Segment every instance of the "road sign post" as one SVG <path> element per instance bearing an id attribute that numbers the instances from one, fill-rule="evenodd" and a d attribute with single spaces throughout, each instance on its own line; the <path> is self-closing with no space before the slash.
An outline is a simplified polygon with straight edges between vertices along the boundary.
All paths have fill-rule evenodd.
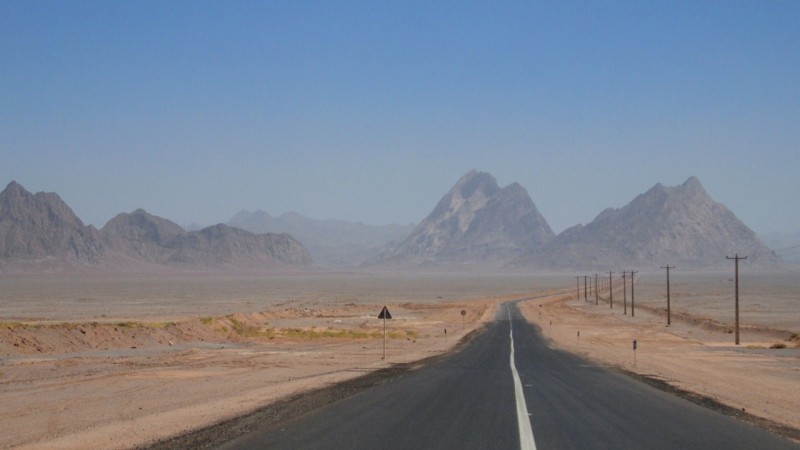
<path id="1" fill-rule="evenodd" d="M 386 320 L 393 318 L 385 305 L 382 310 L 378 316 L 379 319 L 383 319 L 384 330 L 383 339 L 383 355 L 382 359 L 385 359 L 386 353 Z"/>
<path id="2" fill-rule="evenodd" d="M 464 319 L 465 321 L 466 310 L 461 310 L 462 322 L 462 331 L 465 327 L 465 326 Z"/>

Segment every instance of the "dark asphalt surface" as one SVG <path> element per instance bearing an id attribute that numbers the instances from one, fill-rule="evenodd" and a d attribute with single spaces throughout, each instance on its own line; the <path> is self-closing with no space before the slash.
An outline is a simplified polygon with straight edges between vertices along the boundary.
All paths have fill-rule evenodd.
<path id="1" fill-rule="evenodd" d="M 537 329 L 526 322 L 513 304 L 463 351 L 343 400 L 326 406 L 289 422 L 268 426 L 219 447 L 225 449 L 510 449 L 520 448 L 513 380 L 510 365 L 510 328 L 513 324 L 515 361 L 522 384 L 537 449 L 800 449 L 799 445 L 742 422 L 661 391 L 623 375 L 593 365 L 573 355 L 548 348 Z"/>

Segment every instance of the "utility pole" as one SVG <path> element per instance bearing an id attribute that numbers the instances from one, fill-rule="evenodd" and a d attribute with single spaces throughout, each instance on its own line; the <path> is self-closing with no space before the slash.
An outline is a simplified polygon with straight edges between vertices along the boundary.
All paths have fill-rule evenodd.
<path id="1" fill-rule="evenodd" d="M 610 308 L 613 308 L 613 283 L 612 274 L 616 272 L 610 271 L 609 272 L 609 288 Z"/>
<path id="2" fill-rule="evenodd" d="M 595 294 L 596 306 L 599 305 L 598 283 L 598 274 L 594 274 L 595 278 Z"/>
<path id="3" fill-rule="evenodd" d="M 747 256 L 741 257 L 737 253 L 734 257 L 730 257 L 726 256 L 726 259 L 731 260 L 735 260 L 735 345 L 740 345 L 739 322 L 739 275 L 738 277 L 739 269 L 739 261 L 747 259 Z"/>
<path id="4" fill-rule="evenodd" d="M 579 301 L 580 297 L 580 284 L 579 282 L 580 276 L 576 276 L 576 288 L 577 292 L 576 301 Z"/>
<path id="5" fill-rule="evenodd" d="M 627 313 L 627 299 L 626 288 L 627 284 L 626 277 L 626 271 L 622 271 L 623 279 L 623 294 L 624 306 L 624 310 L 623 314 L 626 315 Z"/>
<path id="6" fill-rule="evenodd" d="M 586 303 L 588 303 L 588 284 L 587 282 L 588 276 L 584 275 L 584 298 Z"/>
<path id="7" fill-rule="evenodd" d="M 635 313 L 634 289 L 635 275 L 635 274 L 639 272 L 634 271 L 630 271 L 631 279 L 631 316 L 634 317 Z"/>
<path id="8" fill-rule="evenodd" d="M 671 319 L 670 296 L 670 269 L 675 269 L 675 266 L 666 265 L 668 266 L 661 266 L 662 269 L 666 269 L 667 294 L 667 326 L 671 325 Z"/>

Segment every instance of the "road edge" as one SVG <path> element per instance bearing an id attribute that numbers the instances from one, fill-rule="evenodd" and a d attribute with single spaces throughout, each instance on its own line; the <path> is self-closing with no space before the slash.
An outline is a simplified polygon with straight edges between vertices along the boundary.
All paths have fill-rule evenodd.
<path id="1" fill-rule="evenodd" d="M 313 389 L 290 395 L 264 405 L 253 411 L 175 436 L 135 447 L 134 450 L 180 450 L 188 448 L 199 449 L 208 449 L 217 447 L 232 441 L 257 429 L 269 426 L 273 427 L 281 423 L 295 419 L 317 409 L 350 397 L 368 389 L 388 382 L 404 374 L 439 361 L 455 354 L 466 348 L 468 344 L 487 329 L 486 323 L 466 334 L 450 349 L 443 353 L 406 363 L 396 363 L 386 368 L 377 369 L 360 376 L 329 386 Z"/>
<path id="2" fill-rule="evenodd" d="M 606 365 L 606 367 L 657 389 L 673 395 L 705 408 L 709 409 L 745 422 L 764 430 L 800 444 L 800 429 L 786 425 L 749 413 L 743 408 L 736 408 L 721 402 L 711 397 L 677 387 L 660 377 L 635 372 L 621 368 L 617 366 Z"/>

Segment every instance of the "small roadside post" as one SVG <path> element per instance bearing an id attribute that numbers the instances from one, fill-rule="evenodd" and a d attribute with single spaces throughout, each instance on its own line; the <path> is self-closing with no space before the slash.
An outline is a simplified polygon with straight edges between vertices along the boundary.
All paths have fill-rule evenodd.
<path id="1" fill-rule="evenodd" d="M 577 344 L 579 347 L 580 341 L 580 331 L 577 331 Z"/>
<path id="2" fill-rule="evenodd" d="M 634 366 L 636 366 L 636 356 L 637 344 L 637 340 L 633 340 L 633 352 Z"/>
<path id="3" fill-rule="evenodd" d="M 382 310 L 378 316 L 379 319 L 383 319 L 384 328 L 383 351 L 383 355 L 382 360 L 385 359 L 386 353 L 386 320 L 393 318 L 385 305 Z"/>
<path id="4" fill-rule="evenodd" d="M 461 310 L 460 315 L 461 313 L 462 319 L 462 329 L 466 328 L 465 327 L 465 324 L 464 319 L 465 321 L 466 310 Z"/>

